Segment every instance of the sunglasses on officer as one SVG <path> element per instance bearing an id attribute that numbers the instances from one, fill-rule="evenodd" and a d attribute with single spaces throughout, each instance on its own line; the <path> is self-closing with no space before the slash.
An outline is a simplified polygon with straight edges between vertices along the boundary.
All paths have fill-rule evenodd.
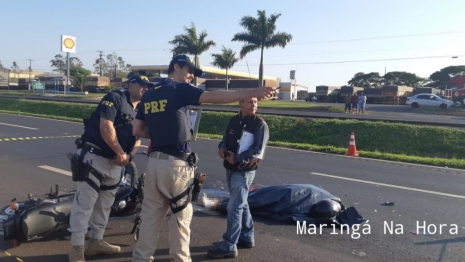
<path id="1" fill-rule="evenodd" d="M 187 67 L 189 75 L 190 74 L 194 74 L 195 70 L 189 66 L 188 65 L 184 65 L 183 68 L 186 68 Z"/>

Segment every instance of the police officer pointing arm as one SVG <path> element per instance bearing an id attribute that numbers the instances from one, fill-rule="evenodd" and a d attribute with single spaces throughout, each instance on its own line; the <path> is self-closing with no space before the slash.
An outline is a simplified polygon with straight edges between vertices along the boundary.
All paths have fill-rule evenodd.
<path id="1" fill-rule="evenodd" d="M 85 261 L 84 255 L 89 256 L 100 254 L 113 254 L 120 251 L 120 247 L 109 244 L 103 240 L 104 231 L 108 221 L 109 215 L 121 177 L 122 167 L 127 165 L 131 159 L 130 153 L 136 152 L 140 143 L 132 133 L 132 123 L 136 114 L 135 110 L 143 94 L 149 86 L 153 86 L 145 76 L 134 76 L 129 79 L 129 85 L 127 90 L 116 90 L 105 95 L 89 119 L 84 120 L 85 130 L 81 138 L 77 153 L 71 158 L 71 165 L 73 181 L 77 182 L 77 188 L 70 216 L 71 245 L 68 256 L 70 262 Z M 90 227 L 88 243 L 85 244 L 85 237 L 88 227 Z"/>
<path id="2" fill-rule="evenodd" d="M 190 142 L 191 138 L 189 112 L 187 106 L 192 105 L 198 105 L 205 103 L 221 104 L 244 100 L 253 97 L 260 99 L 268 99 L 278 91 L 270 87 L 261 87 L 248 90 L 234 91 L 229 90 L 205 91 L 197 88 L 189 84 L 195 76 L 199 77 L 203 73 L 201 69 L 195 66 L 192 60 L 187 55 L 178 55 L 173 58 L 169 65 L 168 76 L 144 94 L 141 100 L 133 127 L 133 135 L 151 139 L 151 146 L 146 171 L 144 190 L 144 200 L 142 204 L 140 233 L 133 254 L 133 261 L 151 261 L 153 255 L 157 245 L 159 230 L 164 226 L 163 219 L 170 208 L 172 214 L 169 222 L 170 244 L 170 258 L 174 261 L 191 261 L 189 248 L 190 238 L 190 225 L 192 217 L 192 208 L 188 194 L 194 180 L 194 172 L 198 157 L 192 150 Z"/>

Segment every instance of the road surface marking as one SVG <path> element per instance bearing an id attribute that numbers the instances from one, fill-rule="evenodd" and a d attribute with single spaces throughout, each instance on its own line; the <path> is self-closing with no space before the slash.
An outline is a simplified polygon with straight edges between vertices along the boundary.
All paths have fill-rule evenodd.
<path id="1" fill-rule="evenodd" d="M 15 258 L 17 260 L 15 261 L 22 262 L 24 261 L 20 258 L 16 256 L 14 256 L 10 253 L 6 251 L 0 249 L 0 252 L 3 252 L 6 256 Z"/>
<path id="2" fill-rule="evenodd" d="M 326 174 L 312 172 L 309 174 L 320 176 L 333 178 L 350 181 L 362 183 L 388 187 L 413 191 L 432 194 L 451 197 L 465 199 L 465 196 L 445 193 L 427 190 L 420 189 L 401 186 L 394 185 L 390 184 L 375 182 L 357 179 L 343 177 Z"/>
<path id="3" fill-rule="evenodd" d="M 72 177 L 72 173 L 70 171 L 64 170 L 57 168 L 45 165 L 41 165 L 43 166 L 37 166 L 40 168 L 44 169 L 61 174 Z"/>
<path id="4" fill-rule="evenodd" d="M 59 138 L 73 138 L 82 137 L 79 135 L 70 135 L 68 136 L 57 136 L 33 137 L 29 137 L 11 138 L 4 138 L 0 139 L 0 142 L 9 141 L 26 140 L 44 139 Z"/>
<path id="5" fill-rule="evenodd" d="M 22 128 L 34 130 L 40 130 L 37 128 L 27 127 L 23 126 L 10 124 L 4 123 L 2 123 L 0 122 L 1 125 L 5 125 L 10 126 Z"/>

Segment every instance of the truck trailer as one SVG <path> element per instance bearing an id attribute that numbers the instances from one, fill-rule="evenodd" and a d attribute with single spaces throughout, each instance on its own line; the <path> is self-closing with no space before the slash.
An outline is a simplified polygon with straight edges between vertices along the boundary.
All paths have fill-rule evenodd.
<path id="1" fill-rule="evenodd" d="M 341 87 L 339 86 L 328 86 L 322 85 L 320 86 L 316 86 L 316 93 L 317 101 L 320 102 L 327 102 L 328 100 L 328 95 L 332 93 L 333 93 L 334 90 L 337 90 Z"/>
<path id="2" fill-rule="evenodd" d="M 412 87 L 405 86 L 391 85 L 385 85 L 382 87 L 382 91 L 383 103 L 386 104 L 390 104 L 405 105 L 406 103 L 407 97 L 411 96 L 414 88 Z"/>
<path id="3" fill-rule="evenodd" d="M 364 90 L 364 88 L 362 87 L 347 86 L 343 86 L 340 88 L 340 92 L 338 93 L 337 102 L 345 103 L 345 97 L 348 95 L 354 95 L 355 93 L 358 95 L 360 95 Z"/>
<path id="4" fill-rule="evenodd" d="M 383 98 L 382 93 L 383 89 L 381 88 L 366 88 L 364 91 L 365 94 L 367 98 L 367 104 L 373 104 L 377 103 L 379 104 L 383 103 Z"/>
<path id="5" fill-rule="evenodd" d="M 437 88 L 429 87 L 418 87 L 413 90 L 412 95 L 414 95 L 422 93 L 435 94 L 433 95 L 443 96 L 445 91 Z"/>

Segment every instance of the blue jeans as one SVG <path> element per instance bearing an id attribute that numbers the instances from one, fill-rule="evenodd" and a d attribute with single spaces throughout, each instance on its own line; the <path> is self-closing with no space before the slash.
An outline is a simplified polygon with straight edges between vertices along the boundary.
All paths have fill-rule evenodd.
<path id="1" fill-rule="evenodd" d="M 220 246 L 220 248 L 226 251 L 237 251 L 237 247 L 236 245 L 239 239 L 246 242 L 254 242 L 254 230 L 253 221 L 247 200 L 248 198 L 249 189 L 255 177 L 255 171 L 251 171 L 245 172 L 243 176 L 241 173 L 228 170 L 226 170 L 226 177 L 228 188 L 230 193 L 230 197 L 227 208 L 227 229 L 223 236 L 224 240 Z"/>

